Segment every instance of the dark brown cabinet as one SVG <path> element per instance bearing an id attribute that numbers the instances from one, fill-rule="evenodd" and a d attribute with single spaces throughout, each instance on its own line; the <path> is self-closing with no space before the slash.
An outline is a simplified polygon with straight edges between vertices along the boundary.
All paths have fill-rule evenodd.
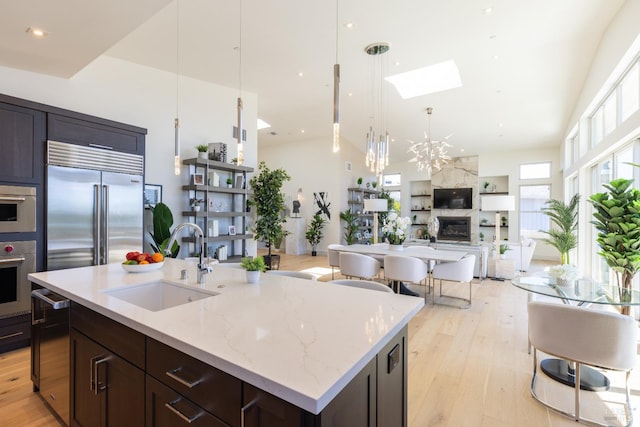
<path id="1" fill-rule="evenodd" d="M 75 426 L 89 427 L 100 426 L 143 426 L 145 422 L 145 375 L 144 370 L 145 336 L 119 323 L 72 302 L 71 313 L 70 353 L 71 381 L 71 405 L 70 425 Z"/>
<path id="2" fill-rule="evenodd" d="M 43 168 L 43 148 L 46 137 L 46 127 L 45 120 L 46 116 L 44 112 L 5 103 L 0 103 L 0 153 L 0 182 L 30 184 L 40 184 L 42 180 Z"/>

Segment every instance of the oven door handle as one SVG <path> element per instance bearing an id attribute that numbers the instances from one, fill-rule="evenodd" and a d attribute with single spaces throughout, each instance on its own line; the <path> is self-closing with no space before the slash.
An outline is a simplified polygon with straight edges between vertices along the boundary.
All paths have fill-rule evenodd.
<path id="1" fill-rule="evenodd" d="M 25 197 L 13 196 L 0 196 L 0 201 L 9 201 L 22 202 L 26 201 L 26 199 Z"/>
<path id="2" fill-rule="evenodd" d="M 19 262 L 23 262 L 25 261 L 25 257 L 18 257 L 14 258 L 0 258 L 0 264 L 11 263 Z"/>
<path id="3" fill-rule="evenodd" d="M 66 299 L 55 301 L 46 295 L 51 292 L 46 289 L 36 289 L 31 292 L 32 297 L 40 300 L 48 304 L 55 310 L 67 308 L 69 307 L 70 301 Z"/>

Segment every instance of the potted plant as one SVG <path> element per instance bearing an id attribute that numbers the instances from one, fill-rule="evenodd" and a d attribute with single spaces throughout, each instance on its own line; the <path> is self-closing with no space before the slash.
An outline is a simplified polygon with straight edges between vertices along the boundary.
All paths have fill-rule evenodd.
<path id="1" fill-rule="evenodd" d="M 501 219 L 501 225 L 504 227 L 508 226 L 507 225 L 507 218 L 504 216 L 502 216 Z"/>
<path id="2" fill-rule="evenodd" d="M 481 232 L 480 231 L 479 236 L 480 241 L 484 241 L 484 234 L 485 233 Z"/>
<path id="3" fill-rule="evenodd" d="M 490 187 L 490 182 L 488 181 L 484 181 L 483 186 L 483 192 L 487 192 L 488 190 L 489 185 Z"/>
<path id="4" fill-rule="evenodd" d="M 632 187 L 633 180 L 620 178 L 603 185 L 608 191 L 591 195 L 590 201 L 595 210 L 593 214 L 595 219 L 591 222 L 595 227 L 598 233 L 596 240 L 601 249 L 599 255 L 603 257 L 609 267 L 616 273 L 618 285 L 620 292 L 619 297 L 621 301 L 628 301 L 631 296 L 632 282 L 634 277 L 640 269 L 640 190 Z M 621 306 L 621 313 L 630 314 L 630 306 Z"/>
<path id="5" fill-rule="evenodd" d="M 163 254 L 167 253 L 166 246 L 171 235 L 171 231 L 170 229 L 173 224 L 173 217 L 171 211 L 166 204 L 161 202 L 156 204 L 152 211 L 153 219 L 153 233 L 149 233 L 153 241 L 150 245 L 155 252 L 159 252 Z M 172 258 L 176 258 L 180 249 L 180 245 L 175 241 L 174 241 L 168 255 L 164 255 Z"/>
<path id="6" fill-rule="evenodd" d="M 511 250 L 511 249 L 508 244 L 504 243 L 499 245 L 499 251 L 500 257 L 501 259 L 505 259 L 507 250 L 508 251 Z"/>
<path id="7" fill-rule="evenodd" d="M 191 198 L 190 201 L 190 206 L 192 210 L 196 212 L 200 211 L 201 207 L 200 204 L 204 202 L 204 200 L 203 199 L 195 198 Z"/>
<path id="8" fill-rule="evenodd" d="M 247 283 L 256 283 L 259 281 L 260 273 L 266 271 L 266 265 L 262 257 L 246 257 L 241 260 L 240 266 L 246 270 L 246 275 Z"/>
<path id="9" fill-rule="evenodd" d="M 281 216 L 281 211 L 285 208 L 282 188 L 284 181 L 290 180 L 290 176 L 282 169 L 278 169 L 272 170 L 267 167 L 265 162 L 260 162 L 259 167 L 259 174 L 252 177 L 250 181 L 250 185 L 253 192 L 253 196 L 248 202 L 250 206 L 256 206 L 257 218 L 254 224 L 254 228 L 255 238 L 266 243 L 268 250 L 268 254 L 265 259 L 268 268 L 279 264 L 279 255 L 272 255 L 271 250 L 272 246 L 278 235 L 281 235 L 283 231 L 283 225 L 287 219 Z M 274 262 L 271 257 L 278 258 Z"/>
<path id="10" fill-rule="evenodd" d="M 390 245 L 390 250 L 402 250 L 402 245 L 407 236 L 407 231 L 411 224 L 410 218 L 398 216 L 396 212 L 390 212 L 384 222 L 382 227 L 382 231 Z"/>
<path id="11" fill-rule="evenodd" d="M 233 180 L 232 178 L 228 178 L 226 179 L 226 183 L 228 187 L 228 188 L 232 188 Z"/>
<path id="12" fill-rule="evenodd" d="M 378 184 L 377 181 L 373 181 L 371 184 L 374 190 L 375 190 Z"/>
<path id="13" fill-rule="evenodd" d="M 209 158 L 207 157 L 208 145 L 206 144 L 199 144 L 201 145 L 197 145 L 196 148 L 198 152 L 198 157 L 202 159 L 206 160 Z"/>
<path id="14" fill-rule="evenodd" d="M 307 229 L 305 236 L 308 241 L 312 247 L 312 256 L 317 256 L 317 246 L 323 237 L 323 228 L 326 222 L 326 220 L 320 215 L 316 214 L 312 219 Z"/>
<path id="15" fill-rule="evenodd" d="M 580 195 L 576 194 L 571 199 L 568 204 L 558 200 L 552 199 L 545 202 L 546 206 L 542 208 L 542 212 L 550 218 L 555 227 L 548 231 L 540 230 L 549 237 L 543 241 L 554 247 L 560 252 L 561 258 L 561 264 L 569 264 L 569 252 L 576 247 L 578 242 L 576 233 L 578 225 L 578 212 Z"/>
<path id="16" fill-rule="evenodd" d="M 363 180 L 363 178 L 362 177 L 358 177 L 356 182 L 357 182 L 358 187 L 361 187 Z"/>
<path id="17" fill-rule="evenodd" d="M 354 213 L 353 213 L 348 209 L 340 213 L 340 219 L 345 222 L 345 229 L 344 238 L 347 245 L 354 244 L 357 240 L 356 236 L 358 229 L 358 216 Z"/>

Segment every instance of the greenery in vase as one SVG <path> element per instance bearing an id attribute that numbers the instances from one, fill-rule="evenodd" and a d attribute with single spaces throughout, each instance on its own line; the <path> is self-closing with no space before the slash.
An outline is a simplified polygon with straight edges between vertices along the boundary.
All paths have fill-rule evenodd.
<path id="1" fill-rule="evenodd" d="M 260 162 L 259 167 L 259 174 L 252 177 L 249 183 L 253 191 L 253 196 L 249 201 L 249 205 L 256 207 L 257 215 L 257 219 L 254 225 L 254 232 L 257 240 L 265 242 L 268 247 L 268 256 L 271 257 L 271 248 L 277 237 L 283 233 L 283 225 L 287 219 L 281 216 L 281 211 L 285 208 L 284 197 L 282 190 L 283 183 L 291 179 L 287 172 L 282 169 L 278 169 L 272 170 L 267 167 L 265 162 Z"/>
<path id="2" fill-rule="evenodd" d="M 320 215 L 316 213 L 312 219 L 307 229 L 305 236 L 308 241 L 312 247 L 312 251 L 315 253 L 317 246 L 323 237 L 323 230 L 326 220 Z"/>
<path id="3" fill-rule="evenodd" d="M 157 203 L 152 211 L 153 217 L 153 233 L 149 233 L 153 241 L 151 244 L 152 249 L 163 254 L 167 253 L 166 246 L 171 235 L 171 231 L 170 229 L 173 224 L 173 217 L 171 212 L 167 205 L 163 203 Z M 167 256 L 171 258 L 176 258 L 180 250 L 180 246 L 175 240 Z"/>
<path id="4" fill-rule="evenodd" d="M 246 257 L 241 260 L 240 266 L 248 271 L 257 271 L 264 272 L 266 269 L 266 265 L 262 257 Z"/>
<path id="5" fill-rule="evenodd" d="M 363 178 L 361 177 L 359 177 L 356 182 L 357 182 L 357 185 L 361 185 L 363 181 Z"/>
<path id="6" fill-rule="evenodd" d="M 374 180 L 371 184 L 374 189 L 376 189 L 378 183 L 375 181 Z"/>
<path id="7" fill-rule="evenodd" d="M 552 199 L 545 202 L 546 207 L 542 208 L 542 212 L 550 218 L 555 227 L 548 231 L 540 230 L 549 236 L 544 241 L 558 250 L 561 256 L 561 264 L 569 264 L 569 252 L 577 246 L 578 210 L 580 197 L 577 193 L 571 199 L 568 204 L 558 200 Z"/>
<path id="8" fill-rule="evenodd" d="M 233 184 L 233 180 L 231 178 L 227 178 L 226 181 L 227 185 L 231 185 Z"/>
<path id="9" fill-rule="evenodd" d="M 395 212 L 390 212 L 387 217 L 382 228 L 382 231 L 389 243 L 393 245 L 399 245 L 403 243 L 407 236 L 407 231 L 411 224 L 410 218 L 398 216 Z"/>
<path id="10" fill-rule="evenodd" d="M 499 251 L 500 255 L 504 255 L 507 251 L 511 250 L 511 249 L 508 244 L 500 244 L 499 247 Z"/>
<path id="11" fill-rule="evenodd" d="M 201 145 L 197 145 L 196 148 L 198 152 L 207 152 L 208 150 L 208 145 L 206 144 L 199 144 Z"/>
<path id="12" fill-rule="evenodd" d="M 358 229 L 358 216 L 354 213 L 353 213 L 348 209 L 340 213 L 340 219 L 345 222 L 345 230 L 344 237 L 347 244 L 348 245 L 354 244 L 357 240 L 356 236 Z"/>
<path id="13" fill-rule="evenodd" d="M 640 269 L 640 190 L 632 187 L 633 180 L 620 178 L 603 185 L 609 191 L 593 194 L 589 199 L 595 210 L 593 214 L 594 220 L 590 222 L 595 226 L 598 233 L 596 240 L 601 249 L 598 254 L 603 257 L 607 264 L 616 274 L 620 291 L 620 301 L 628 301 L 631 295 L 632 283 L 634 277 Z M 623 306 L 621 310 L 623 314 L 630 314 L 630 306 Z"/>

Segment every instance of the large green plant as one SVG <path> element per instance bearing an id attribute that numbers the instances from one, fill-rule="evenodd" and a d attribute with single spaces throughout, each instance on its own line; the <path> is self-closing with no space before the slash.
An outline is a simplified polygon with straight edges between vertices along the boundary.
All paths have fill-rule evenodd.
<path id="1" fill-rule="evenodd" d="M 603 185 L 609 191 L 593 194 L 590 198 L 590 202 L 595 209 L 593 215 L 595 219 L 591 222 L 599 233 L 596 240 L 601 249 L 599 255 L 603 257 L 610 268 L 616 273 L 619 287 L 621 291 L 620 301 L 629 301 L 634 276 L 640 269 L 640 190 L 632 187 L 633 180 L 620 178 Z M 623 313 L 628 314 L 630 310 L 629 305 L 622 308 Z"/>
<path id="2" fill-rule="evenodd" d="M 166 246 L 170 237 L 171 233 L 170 229 L 173 224 L 173 216 L 168 206 L 163 203 L 157 203 L 153 209 L 153 233 L 149 232 L 153 242 L 151 245 L 152 249 L 156 252 L 160 252 L 165 254 Z M 172 258 L 176 258 L 180 249 L 180 245 L 174 240 L 169 256 Z"/>
<path id="3" fill-rule="evenodd" d="M 254 231 L 257 239 L 266 243 L 268 247 L 268 254 L 271 258 L 271 247 L 277 238 L 283 234 L 283 225 L 287 219 L 281 216 L 281 211 L 285 208 L 282 190 L 283 183 L 291 179 L 287 172 L 282 169 L 278 169 L 272 170 L 267 167 L 265 162 L 260 162 L 259 167 L 259 174 L 251 178 L 249 182 L 254 195 L 249 201 L 249 206 L 255 206 L 257 211 L 257 219 L 254 226 Z"/>
<path id="4" fill-rule="evenodd" d="M 345 230 L 344 237 L 347 244 L 348 245 L 354 244 L 357 240 L 356 236 L 358 229 L 358 216 L 354 213 L 348 209 L 340 213 L 340 219 L 345 222 Z"/>
<path id="5" fill-rule="evenodd" d="M 544 241 L 555 248 L 560 252 L 562 264 L 569 264 L 569 252 L 577 246 L 577 236 L 579 201 L 581 197 L 577 194 L 571 198 L 568 204 L 558 200 L 552 199 L 545 202 L 546 207 L 542 208 L 542 212 L 547 215 L 555 226 L 548 231 L 540 230 L 549 236 Z"/>

